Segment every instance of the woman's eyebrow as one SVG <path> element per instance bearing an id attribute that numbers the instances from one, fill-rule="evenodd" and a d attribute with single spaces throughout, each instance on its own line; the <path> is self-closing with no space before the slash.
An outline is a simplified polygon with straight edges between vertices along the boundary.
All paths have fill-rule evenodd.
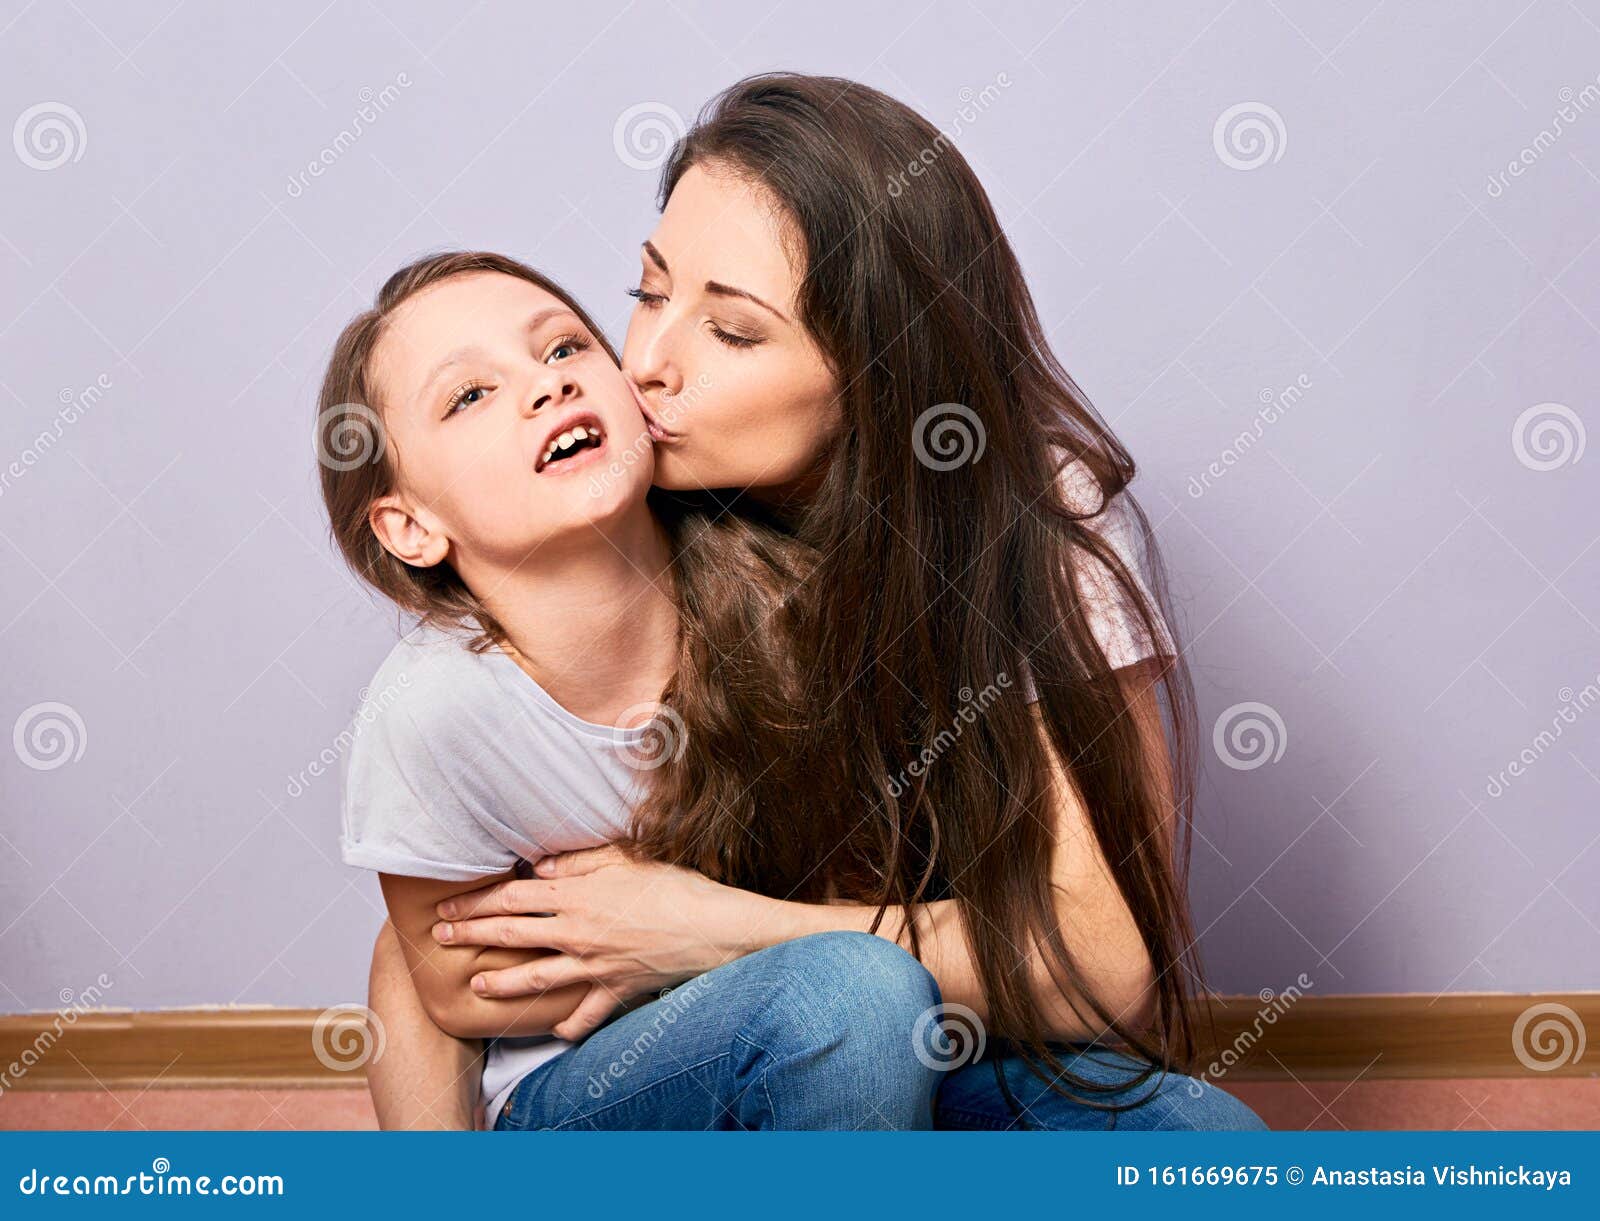
<path id="1" fill-rule="evenodd" d="M 703 290 L 712 295 L 739 297 L 750 301 L 769 311 L 786 324 L 790 321 L 784 313 L 758 296 L 748 291 L 716 281 L 707 281 Z M 666 260 L 652 242 L 647 240 L 642 243 L 642 250 L 656 266 L 665 274 L 671 274 Z"/>
<path id="2" fill-rule="evenodd" d="M 715 281 L 707 281 L 704 287 L 706 292 L 714 295 L 739 297 L 750 301 L 764 308 L 786 323 L 790 320 L 779 310 L 751 292 Z"/>

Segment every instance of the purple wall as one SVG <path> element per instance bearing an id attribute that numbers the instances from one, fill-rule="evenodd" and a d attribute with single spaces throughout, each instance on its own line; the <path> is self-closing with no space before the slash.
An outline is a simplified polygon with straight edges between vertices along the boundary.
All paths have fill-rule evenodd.
<path id="1" fill-rule="evenodd" d="M 336 861 L 336 778 L 301 776 L 337 736 L 395 627 L 333 560 L 314 493 L 310 425 L 315 378 L 337 327 L 402 260 L 443 245 L 496 247 L 540 263 L 576 289 L 620 338 L 636 244 L 652 222 L 651 121 L 689 115 L 713 90 L 747 72 L 781 65 L 848 75 L 885 87 L 959 134 L 1019 247 L 1059 353 L 1141 460 L 1140 492 L 1167 552 L 1192 648 L 1208 750 L 1192 889 L 1214 985 L 1229 992 L 1285 987 L 1304 972 L 1319 991 L 1531 990 L 1600 987 L 1600 456 L 1581 453 L 1600 416 L 1600 5 L 1219 3 L 1167 7 L 1149 19 L 1116 4 L 817 5 L 657 5 L 558 7 L 363 4 L 159 9 L 84 1 L 0 11 L 0 262 L 0 731 L 21 724 L 21 745 L 0 749 L 0 1009 L 50 1008 L 108 978 L 101 1003 L 135 1006 L 233 1002 L 319 1005 L 359 997 L 380 905 L 372 880 Z M 67 739 L 28 738 L 55 716 Z"/>

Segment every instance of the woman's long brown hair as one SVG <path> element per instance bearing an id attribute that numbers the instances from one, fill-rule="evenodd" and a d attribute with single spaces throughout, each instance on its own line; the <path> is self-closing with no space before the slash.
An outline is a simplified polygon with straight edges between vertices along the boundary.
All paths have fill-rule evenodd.
<path id="1" fill-rule="evenodd" d="M 692 802 L 693 778 L 666 773 L 636 832 L 652 855 L 683 861 L 764 892 L 813 899 L 836 893 L 881 908 L 955 899 L 976 960 L 993 1028 L 1059 1091 L 1089 1101 L 1190 1061 L 1196 1049 L 1199 974 L 1186 895 L 1194 742 L 1192 686 L 1178 650 L 1164 647 L 1150 672 L 1164 708 L 1168 758 L 1158 759 L 1141 736 L 1126 693 L 1086 620 L 1084 592 L 1070 575 L 1100 564 L 1147 642 L 1172 634 L 1163 575 L 1145 517 L 1125 492 L 1135 463 L 1052 352 L 1016 257 L 976 176 L 942 132 L 899 102 L 854 81 L 782 73 L 743 80 L 714 99 L 664 167 L 660 205 L 691 165 L 736 172 L 771 192 L 795 227 L 800 316 L 837 375 L 844 423 L 815 494 L 792 527 L 815 564 L 784 607 L 801 680 L 792 722 L 772 717 L 783 758 L 750 759 L 747 789 Z M 1156 970 L 1154 1023 L 1135 1023 L 1100 1001 L 1063 936 L 1050 870 L 1057 832 L 1051 770 L 1062 762 Z M 1107 1087 L 1072 1074 L 1051 1046 L 1026 965 L 1035 946 L 1079 1015 L 1147 1063 L 1139 1075 Z M 1096 516 L 1119 495 L 1150 555 L 1149 594 L 1097 529 Z M 931 427 L 957 403 L 984 439 L 982 457 L 950 465 Z M 1104 498 L 1085 511 L 1063 492 L 1062 466 L 1075 458 L 1092 474 Z M 1011 689 L 972 717 L 973 698 L 1004 677 Z M 1025 675 L 1037 690 L 1045 733 L 1020 693 Z M 936 742 L 933 763 L 907 771 Z"/>

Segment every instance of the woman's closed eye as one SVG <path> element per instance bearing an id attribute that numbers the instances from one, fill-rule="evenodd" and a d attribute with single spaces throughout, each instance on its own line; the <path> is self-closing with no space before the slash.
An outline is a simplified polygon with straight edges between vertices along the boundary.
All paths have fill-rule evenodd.
<path id="1" fill-rule="evenodd" d="M 743 335 L 726 330 L 714 321 L 708 321 L 707 325 L 709 330 L 718 341 L 732 348 L 743 349 L 751 348 L 762 342 L 762 338 Z"/>
<path id="2" fill-rule="evenodd" d="M 748 349 L 765 341 L 760 337 L 750 336 L 726 329 L 714 321 L 708 320 L 706 324 L 708 331 L 720 342 L 729 347 L 737 349 Z M 650 291 L 641 286 L 626 289 L 626 294 L 634 299 L 644 309 L 657 309 L 668 299 L 666 295 Z"/>

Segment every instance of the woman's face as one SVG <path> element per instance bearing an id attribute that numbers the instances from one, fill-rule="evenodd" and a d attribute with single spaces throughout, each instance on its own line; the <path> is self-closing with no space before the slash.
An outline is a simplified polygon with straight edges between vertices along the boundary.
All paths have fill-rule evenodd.
<path id="1" fill-rule="evenodd" d="M 799 276 L 789 257 L 794 244 L 790 223 L 768 191 L 721 167 L 695 165 L 680 178 L 653 234 L 642 246 L 640 282 L 623 352 L 623 367 L 634 388 L 655 443 L 655 484 L 672 489 L 733 488 L 781 492 L 803 487 L 817 472 L 826 445 L 839 429 L 838 385 L 819 349 L 797 319 Z"/>
<path id="2" fill-rule="evenodd" d="M 459 565 L 463 559 L 515 567 L 537 548 L 564 540 L 586 546 L 606 546 L 593 529 L 643 506 L 651 477 L 651 445 L 627 382 L 605 350 L 564 302 L 531 282 L 495 271 L 454 276 L 421 291 L 394 310 L 372 355 L 372 370 L 398 480 L 397 492 L 381 500 L 372 520 L 382 542 L 407 562 L 430 565 L 449 555 Z M 422 546 L 417 559 L 403 553 Z"/>

